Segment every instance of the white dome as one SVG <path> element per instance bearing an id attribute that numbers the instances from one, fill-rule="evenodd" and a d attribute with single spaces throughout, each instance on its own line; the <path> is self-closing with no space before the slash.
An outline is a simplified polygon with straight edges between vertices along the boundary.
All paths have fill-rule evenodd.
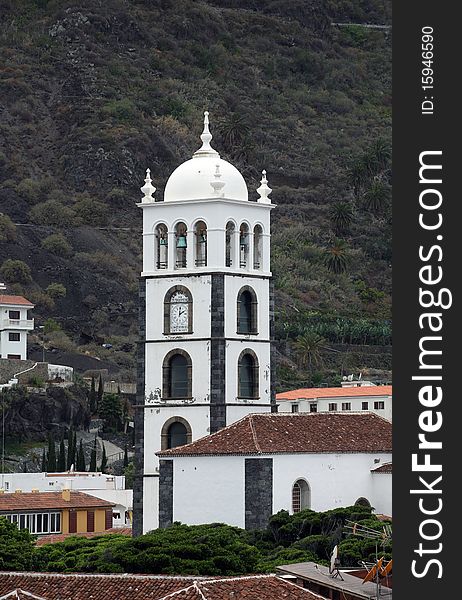
<path id="1" fill-rule="evenodd" d="M 167 181 L 164 194 L 164 201 L 191 200 L 224 197 L 237 200 L 248 201 L 248 190 L 244 179 L 240 172 L 230 163 L 220 158 L 219 154 L 209 145 L 212 138 L 209 128 L 208 114 L 207 110 L 204 114 L 204 129 L 201 136 L 202 147 L 194 153 L 193 158 L 185 162 L 175 169 Z"/>
<path id="2" fill-rule="evenodd" d="M 228 162 L 222 159 L 217 155 L 211 155 L 197 156 L 185 162 L 175 169 L 167 181 L 164 194 L 164 201 L 204 199 L 218 197 L 211 184 L 215 179 L 217 165 L 219 166 L 220 180 L 224 185 L 222 192 L 223 196 L 229 199 L 248 200 L 248 190 L 244 179 L 238 169 Z"/>

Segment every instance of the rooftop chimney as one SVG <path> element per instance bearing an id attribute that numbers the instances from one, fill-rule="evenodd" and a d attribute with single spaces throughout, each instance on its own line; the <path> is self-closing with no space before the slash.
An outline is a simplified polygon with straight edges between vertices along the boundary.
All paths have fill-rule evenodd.
<path id="1" fill-rule="evenodd" d="M 62 496 L 63 500 L 67 501 L 68 502 L 70 501 L 71 497 L 70 489 L 63 489 L 62 492 Z"/>

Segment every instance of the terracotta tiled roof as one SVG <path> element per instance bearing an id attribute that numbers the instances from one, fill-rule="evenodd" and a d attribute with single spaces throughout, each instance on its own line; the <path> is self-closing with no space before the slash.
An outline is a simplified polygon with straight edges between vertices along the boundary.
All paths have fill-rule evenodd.
<path id="1" fill-rule="evenodd" d="M 357 397 L 372 396 L 392 396 L 392 385 L 384 385 L 382 386 L 341 387 L 325 388 L 303 388 L 280 393 L 275 396 L 278 401 L 291 400 L 327 398 Z"/>
<path id="2" fill-rule="evenodd" d="M 35 307 L 30 301 L 25 298 L 21 296 L 10 295 L 0 294 L 0 304 L 17 306 L 16 305 Z"/>
<path id="3" fill-rule="evenodd" d="M 263 600 L 319 600 L 321 597 L 292 583 L 272 575 L 252 576 L 236 578 L 224 578 L 212 580 L 197 580 L 190 586 L 178 593 L 172 593 L 161 600 Z"/>
<path id="4" fill-rule="evenodd" d="M 11 493 L 6 493 L 0 494 L 0 513 L 8 511 L 28 511 L 47 510 L 69 508 L 77 509 L 94 508 L 109 508 L 115 506 L 115 504 L 78 491 L 70 491 L 70 501 L 63 500 L 62 492 Z"/>
<path id="5" fill-rule="evenodd" d="M 392 462 L 388 462 L 373 468 L 371 470 L 372 473 L 392 473 Z"/>
<path id="6" fill-rule="evenodd" d="M 43 535 L 38 537 L 36 542 L 36 546 L 40 546 L 51 543 L 55 543 L 63 541 L 69 537 L 76 536 L 80 537 L 91 538 L 103 535 L 112 534 L 117 534 L 121 535 L 132 536 L 132 529 L 127 527 L 114 527 L 106 530 L 102 532 L 86 532 L 78 533 L 56 534 Z"/>
<path id="7" fill-rule="evenodd" d="M 46 600 L 141 600 L 231 600 L 316 600 L 322 597 L 273 575 L 210 579 L 201 578 L 134 575 L 98 575 L 76 574 L 63 575 L 59 574 L 24 573 L 0 573 L 0 594 L 6 594 L 19 588 Z"/>
<path id="8" fill-rule="evenodd" d="M 155 576 L 117 575 L 60 574 L 0 572 L 0 597 L 18 588 L 48 600 L 161 600 L 173 592 L 181 590 L 192 584 L 194 578 Z"/>
<path id="9" fill-rule="evenodd" d="M 40 597 L 33 594 L 31 594 L 20 589 L 16 589 L 9 593 L 0 597 L 0 600 L 48 600 L 40 595 Z"/>
<path id="10" fill-rule="evenodd" d="M 332 453 L 347 452 L 352 453 L 391 452 L 392 444 L 392 427 L 390 422 L 373 413 L 352 413 L 300 413 L 294 414 L 280 413 L 252 414 L 210 435 L 186 445 L 157 453 L 161 456 L 216 455 L 239 454 L 315 453 Z"/>

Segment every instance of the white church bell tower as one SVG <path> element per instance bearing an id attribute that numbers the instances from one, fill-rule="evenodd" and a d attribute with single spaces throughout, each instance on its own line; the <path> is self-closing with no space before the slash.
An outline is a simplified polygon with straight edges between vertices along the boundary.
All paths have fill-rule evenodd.
<path id="1" fill-rule="evenodd" d="M 270 212 L 273 207 L 265 171 L 255 197 L 249 199 L 247 186 L 241 173 L 212 148 L 208 117 L 205 111 L 202 145 L 191 158 L 175 169 L 167 181 L 163 201 L 154 197 L 155 191 L 148 168 L 140 206 L 143 212 L 143 266 L 140 289 L 140 345 L 139 349 L 136 429 L 137 433 L 136 453 L 137 471 L 134 493 L 134 534 L 139 534 L 158 527 L 158 451 L 185 444 L 214 432 L 250 413 L 269 412 L 275 408 L 271 374 L 271 341 L 273 337 L 273 299 L 270 265 Z"/>

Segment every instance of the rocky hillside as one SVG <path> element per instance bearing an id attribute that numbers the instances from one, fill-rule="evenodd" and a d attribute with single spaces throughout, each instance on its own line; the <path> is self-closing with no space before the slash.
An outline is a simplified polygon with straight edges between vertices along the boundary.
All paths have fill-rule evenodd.
<path id="1" fill-rule="evenodd" d="M 87 352 L 113 362 L 126 379 L 134 374 L 133 345 L 136 338 L 137 277 L 140 270 L 141 216 L 136 206 L 146 167 L 150 167 L 160 198 L 169 173 L 197 148 L 203 109 L 209 109 L 215 147 L 243 172 L 250 190 L 257 189 L 260 170 L 265 167 L 278 209 L 273 212 L 273 264 L 277 293 L 280 381 L 281 385 L 329 380 L 342 371 L 377 366 L 377 347 L 386 360 L 390 345 L 390 175 L 391 49 L 390 30 L 332 23 L 389 23 L 388 4 L 377 0 L 296 0 L 291 2 L 227 0 L 0 0 L 0 43 L 3 60 L 0 69 L 0 275 L 12 292 L 25 294 L 38 305 L 34 313 L 42 323 L 48 318 L 49 344 L 66 353 Z M 335 344 L 360 347 L 346 360 Z M 110 350 L 101 347 L 103 341 L 114 345 Z"/>

